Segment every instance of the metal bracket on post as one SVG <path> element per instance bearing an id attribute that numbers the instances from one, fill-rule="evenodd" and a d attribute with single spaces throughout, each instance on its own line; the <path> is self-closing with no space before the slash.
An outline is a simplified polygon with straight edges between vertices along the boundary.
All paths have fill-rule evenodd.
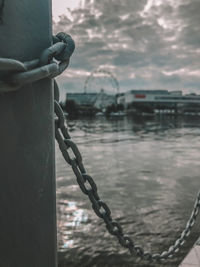
<path id="1" fill-rule="evenodd" d="M 0 121 L 1 125 L 0 138 L 0 207 L 1 214 L 0 227 L 0 266 L 5 267 L 53 267 L 57 266 L 56 217 L 55 168 L 53 100 L 53 88 L 51 79 L 44 79 L 39 81 L 25 86 L 19 90 L 14 92 L 0 94 Z M 0 57 L 7 58 L 12 58 L 22 62 L 31 60 L 39 57 L 44 49 L 50 46 L 52 42 L 51 7 L 51 0 L 21 0 L 9 1 L 3 6 L 4 1 L 0 1 L 0 18 L 2 21 L 2 10 L 4 15 L 3 22 L 0 28 L 1 43 L 0 46 Z M 0 72 L 0 78 L 4 75 Z"/>

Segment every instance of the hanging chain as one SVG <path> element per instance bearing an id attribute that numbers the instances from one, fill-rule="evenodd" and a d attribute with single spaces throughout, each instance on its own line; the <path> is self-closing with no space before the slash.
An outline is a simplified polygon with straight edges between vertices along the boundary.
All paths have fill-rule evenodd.
<path id="1" fill-rule="evenodd" d="M 133 254 L 139 257 L 151 261 L 158 261 L 173 257 L 183 244 L 189 235 L 198 215 L 200 206 L 200 191 L 197 195 L 193 210 L 184 230 L 180 236 L 168 250 L 158 254 L 152 254 L 146 251 L 144 251 L 142 247 L 135 244 L 130 237 L 124 234 L 121 225 L 116 221 L 112 219 L 111 212 L 106 203 L 100 199 L 96 185 L 92 177 L 86 173 L 81 154 L 77 146 L 72 140 L 65 122 L 64 114 L 59 104 L 59 91 L 56 82 L 54 82 L 55 99 L 54 104 L 56 117 L 55 120 L 55 136 L 65 160 L 71 166 L 76 178 L 82 192 L 87 195 L 92 204 L 92 208 L 98 217 L 104 220 L 107 230 L 111 235 L 116 236 L 121 246 L 128 249 L 132 255 Z M 67 67 L 69 63 L 70 57 L 74 51 L 75 45 L 70 35 L 64 33 L 60 33 L 53 37 L 53 44 L 50 48 L 45 49 L 39 59 L 32 60 L 27 62 L 21 62 L 17 60 L 4 58 L 0 58 L 0 70 L 6 74 L 0 82 L 0 93 L 13 91 L 17 90 L 27 83 L 31 83 L 46 78 L 53 78 L 63 72 Z M 0 22 L 4 4 L 4 0 L 0 1 Z M 70 156 L 69 150 L 71 150 L 73 157 Z M 56 61 L 52 61 L 55 57 Z"/>
<path id="2" fill-rule="evenodd" d="M 130 237 L 124 234 L 121 225 L 116 221 L 112 219 L 111 212 L 109 208 L 105 202 L 100 199 L 98 192 L 97 187 L 92 177 L 86 173 L 85 167 L 84 167 L 81 154 L 77 146 L 71 138 L 67 127 L 65 124 L 65 117 L 61 107 L 58 102 L 58 97 L 54 102 L 56 118 L 55 121 L 55 136 L 58 143 L 63 156 L 66 161 L 71 167 L 77 179 L 77 182 L 82 192 L 87 195 L 92 204 L 92 208 L 98 217 L 104 220 L 106 227 L 108 231 L 111 235 L 116 236 L 121 246 L 128 249 L 132 255 L 134 254 L 142 259 L 148 260 L 149 262 L 156 261 L 165 260 L 174 256 L 176 252 L 178 252 L 180 248 L 185 242 L 186 239 L 190 234 L 192 228 L 195 223 L 197 216 L 199 212 L 200 204 L 200 191 L 197 195 L 193 210 L 184 230 L 180 236 L 168 250 L 161 252 L 163 253 L 152 254 L 146 251 L 140 246 L 136 245 Z M 73 157 L 70 156 L 69 150 L 72 150 Z M 56 91 L 59 89 L 56 85 Z"/>

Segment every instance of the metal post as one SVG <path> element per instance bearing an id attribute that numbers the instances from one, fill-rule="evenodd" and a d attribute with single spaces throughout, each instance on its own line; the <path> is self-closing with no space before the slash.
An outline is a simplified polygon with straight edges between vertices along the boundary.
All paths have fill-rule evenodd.
<path id="1" fill-rule="evenodd" d="M 55 199 L 54 134 L 53 111 L 53 98 L 52 83 L 48 78 L 27 86 L 18 91 L 9 93 L 0 94 L 0 210 L 1 214 L 0 225 L 0 267 L 57 267 L 56 258 L 56 215 Z M 51 0 L 6 0 L 1 11 L 2 23 L 0 26 L 0 57 L 13 58 L 22 61 L 38 58 L 43 50 L 50 46 L 52 37 L 51 24 Z"/>

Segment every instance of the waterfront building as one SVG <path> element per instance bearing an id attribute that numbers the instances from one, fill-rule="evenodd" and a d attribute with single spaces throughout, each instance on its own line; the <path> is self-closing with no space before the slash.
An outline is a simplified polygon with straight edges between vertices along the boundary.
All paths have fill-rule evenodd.
<path id="1" fill-rule="evenodd" d="M 83 106 L 94 107 L 98 109 L 102 110 L 106 109 L 106 107 L 115 103 L 115 96 L 106 94 L 103 89 L 99 92 L 101 93 L 67 93 L 66 96 L 66 100 L 72 100 L 77 104 L 80 106 Z"/>
<path id="2" fill-rule="evenodd" d="M 89 94 L 81 93 L 67 93 L 66 96 L 66 100 L 72 100 L 77 104 L 81 106 L 83 105 L 86 106 L 93 106 L 96 100 L 97 94 L 95 93 L 87 93 Z"/>
<path id="3" fill-rule="evenodd" d="M 117 104 L 122 104 L 128 110 L 132 110 L 139 107 L 147 107 L 153 112 L 156 110 L 168 110 L 181 113 L 187 112 L 200 112 L 200 95 L 195 94 L 191 94 L 183 95 L 182 91 L 178 91 L 158 90 L 132 90 L 124 93 L 118 94 L 116 98 Z"/>

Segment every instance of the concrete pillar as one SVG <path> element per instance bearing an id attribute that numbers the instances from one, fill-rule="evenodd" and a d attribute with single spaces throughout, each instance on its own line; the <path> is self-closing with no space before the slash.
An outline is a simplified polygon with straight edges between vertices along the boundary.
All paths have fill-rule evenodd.
<path id="1" fill-rule="evenodd" d="M 0 206 L 1 217 L 0 222 L 0 267 L 53 267 L 57 266 L 56 257 L 57 252 L 56 243 L 56 216 L 55 193 L 55 165 L 53 107 L 53 98 L 52 81 L 49 79 L 45 79 L 32 84 L 27 85 L 18 91 L 9 93 L 4 93 L 0 95 L 0 123 L 1 127 L 0 134 Z M 51 15 L 51 0 L 6 0 L 4 3 L 3 12 L 1 12 L 2 20 L 0 27 L 0 57 L 13 58 L 22 61 L 38 58 L 43 50 L 51 45 L 52 34 Z"/>

